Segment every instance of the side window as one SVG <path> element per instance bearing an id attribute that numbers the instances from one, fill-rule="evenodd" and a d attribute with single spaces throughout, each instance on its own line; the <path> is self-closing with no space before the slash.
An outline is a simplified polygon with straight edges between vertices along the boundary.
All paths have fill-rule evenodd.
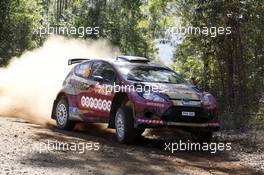
<path id="1" fill-rule="evenodd" d="M 103 62 L 95 62 L 92 67 L 92 77 L 94 79 L 93 77 L 100 77 L 102 78 L 104 83 L 106 83 L 113 84 L 115 80 L 116 75 L 114 70 L 111 65 L 108 64 Z"/>
<path id="2" fill-rule="evenodd" d="M 88 78 L 91 73 L 91 63 L 89 62 L 85 62 L 87 63 L 79 64 L 75 69 L 75 71 L 74 69 L 76 75 L 83 78 Z"/>
<path id="3" fill-rule="evenodd" d="M 94 62 L 92 66 L 92 78 L 94 76 L 98 76 L 100 73 L 100 67 L 102 63 L 103 62 Z"/>

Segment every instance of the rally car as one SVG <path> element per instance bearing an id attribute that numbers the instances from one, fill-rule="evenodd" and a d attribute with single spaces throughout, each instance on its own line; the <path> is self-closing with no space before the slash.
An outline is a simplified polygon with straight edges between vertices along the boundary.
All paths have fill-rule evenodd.
<path id="1" fill-rule="evenodd" d="M 56 120 L 57 126 L 62 129 L 67 130 L 72 130 L 77 122 L 88 122 L 107 123 L 109 128 L 116 128 L 116 136 L 119 143 L 132 143 L 143 133 L 146 128 L 156 128 L 165 127 L 170 128 L 174 127 L 190 132 L 194 140 L 201 142 L 210 142 L 213 132 L 218 130 L 220 126 L 217 116 L 217 104 L 215 98 L 207 92 L 202 91 L 192 84 L 182 78 L 176 73 L 167 67 L 150 62 L 147 58 L 132 56 L 119 56 L 115 58 L 97 59 L 70 59 L 68 65 L 74 65 L 72 69 L 66 77 L 63 83 L 63 86 L 54 101 L 51 118 Z"/>

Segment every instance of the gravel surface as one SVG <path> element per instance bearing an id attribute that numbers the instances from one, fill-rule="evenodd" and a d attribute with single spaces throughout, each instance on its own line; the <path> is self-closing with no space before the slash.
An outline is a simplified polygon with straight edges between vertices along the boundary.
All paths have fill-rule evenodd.
<path id="1" fill-rule="evenodd" d="M 175 137 L 176 134 L 168 134 L 166 130 L 154 131 L 148 131 L 140 140 L 136 145 L 123 145 L 116 143 L 114 132 L 100 125 L 81 125 L 71 132 L 62 131 L 57 129 L 53 126 L 43 126 L 29 123 L 25 120 L 13 118 L 0 117 L 0 136 L 1 140 L 0 149 L 0 174 L 59 174 L 57 175 L 70 174 L 131 174 L 135 175 L 142 174 L 161 174 L 165 175 L 174 174 L 263 174 L 263 150 L 261 147 L 257 153 L 255 148 L 251 152 L 244 150 L 245 146 L 241 146 L 235 141 L 231 151 L 221 151 L 214 154 L 202 151 L 177 151 L 173 153 L 165 149 L 165 143 L 178 142 L 179 137 Z M 215 136 L 215 140 L 222 140 L 230 134 Z M 184 139 L 188 140 L 188 136 L 183 135 L 179 132 L 177 135 Z"/>
<path id="2" fill-rule="evenodd" d="M 226 132 L 224 131 L 217 135 L 219 141 L 232 142 L 232 146 L 233 148 L 231 152 L 231 154 L 237 158 L 242 162 L 245 164 L 249 165 L 255 169 L 260 172 L 264 172 L 264 143 L 263 145 L 264 137 L 264 131 L 262 130 L 255 130 L 251 131 L 249 130 L 247 131 L 240 132 L 236 131 L 230 131 Z"/>

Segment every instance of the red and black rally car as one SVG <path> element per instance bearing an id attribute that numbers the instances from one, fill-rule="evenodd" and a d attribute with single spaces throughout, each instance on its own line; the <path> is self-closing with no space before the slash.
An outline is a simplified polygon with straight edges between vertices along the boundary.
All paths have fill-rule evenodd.
<path id="1" fill-rule="evenodd" d="M 176 127 L 184 130 L 190 132 L 195 140 L 201 142 L 206 142 L 210 141 L 213 131 L 219 130 L 219 122 L 217 119 L 217 106 L 215 98 L 209 93 L 201 91 L 178 75 L 178 74 L 166 67 L 152 63 L 147 59 L 142 57 L 128 56 L 118 56 L 117 58 L 101 59 L 95 59 L 91 60 L 87 59 L 73 59 L 69 60 L 69 65 L 77 63 L 72 69 L 65 79 L 61 90 L 58 94 L 54 102 L 52 113 L 52 118 L 55 119 L 59 128 L 67 130 L 73 129 L 76 122 L 91 122 L 108 123 L 108 127 L 116 129 L 117 140 L 121 143 L 131 143 L 144 132 L 145 128 Z"/>

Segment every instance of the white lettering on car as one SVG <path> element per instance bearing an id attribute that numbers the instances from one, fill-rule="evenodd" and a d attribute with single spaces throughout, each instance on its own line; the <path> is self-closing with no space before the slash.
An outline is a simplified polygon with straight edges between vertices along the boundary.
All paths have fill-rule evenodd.
<path id="1" fill-rule="evenodd" d="M 97 109 L 105 111 L 110 111 L 111 107 L 111 101 L 109 100 L 104 100 L 90 97 L 84 96 L 82 96 L 81 99 L 81 106 L 86 108 Z"/>

